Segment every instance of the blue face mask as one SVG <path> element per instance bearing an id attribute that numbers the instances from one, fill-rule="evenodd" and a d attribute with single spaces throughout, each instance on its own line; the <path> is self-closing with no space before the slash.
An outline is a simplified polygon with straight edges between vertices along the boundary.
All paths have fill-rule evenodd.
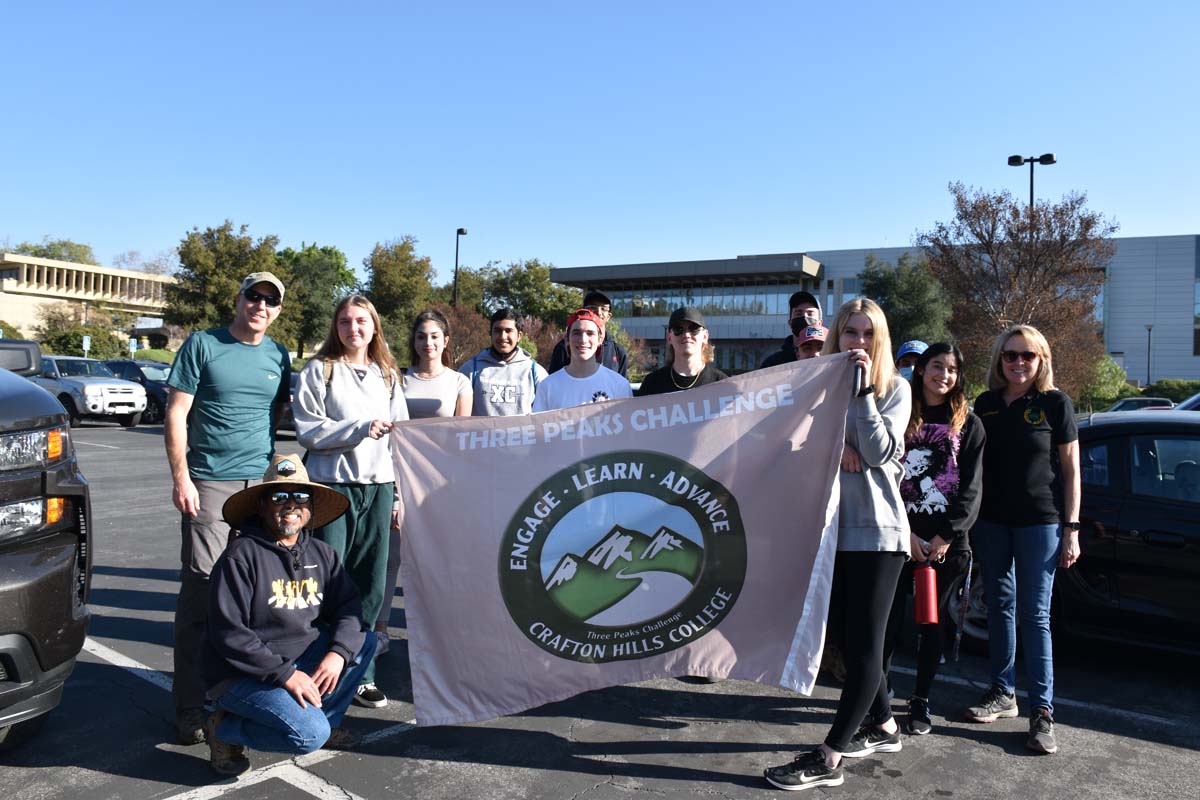
<path id="1" fill-rule="evenodd" d="M 898 369 L 901 377 L 907 381 L 911 381 L 914 371 L 914 367 L 909 366 Z"/>

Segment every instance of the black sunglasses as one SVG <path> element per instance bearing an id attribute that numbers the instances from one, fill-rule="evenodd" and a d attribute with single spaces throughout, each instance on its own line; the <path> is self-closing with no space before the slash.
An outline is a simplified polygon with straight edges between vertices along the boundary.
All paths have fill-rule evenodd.
<path id="1" fill-rule="evenodd" d="M 1031 363 L 1038 357 L 1036 353 L 1031 351 L 1020 351 L 1006 350 L 1001 353 L 1004 361 L 1011 364 L 1016 362 L 1018 358 L 1027 363 Z"/>
<path id="2" fill-rule="evenodd" d="M 242 295 L 250 302 L 263 302 L 268 306 L 273 308 L 280 306 L 282 301 L 280 297 L 268 294 L 261 293 L 251 288 L 243 290 Z"/>
<path id="3" fill-rule="evenodd" d="M 311 499 L 311 493 L 303 491 L 288 492 L 284 491 L 273 492 L 268 496 L 271 503 L 275 505 L 283 505 L 287 503 L 289 499 L 298 505 L 305 505 L 309 503 Z"/>
<path id="4" fill-rule="evenodd" d="M 682 325 L 677 325 L 670 329 L 675 336 L 682 336 L 688 333 L 697 334 L 702 330 L 702 326 L 694 325 Z"/>

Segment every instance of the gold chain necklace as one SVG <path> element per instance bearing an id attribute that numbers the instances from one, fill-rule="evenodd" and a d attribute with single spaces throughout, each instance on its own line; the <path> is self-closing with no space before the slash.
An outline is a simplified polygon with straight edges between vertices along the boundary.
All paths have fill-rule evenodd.
<path id="1" fill-rule="evenodd" d="M 686 385 L 681 385 L 676 379 L 676 374 L 672 368 L 670 368 L 670 374 L 672 382 L 677 389 L 684 390 L 692 388 L 698 380 L 703 369 L 693 377 L 692 382 Z"/>

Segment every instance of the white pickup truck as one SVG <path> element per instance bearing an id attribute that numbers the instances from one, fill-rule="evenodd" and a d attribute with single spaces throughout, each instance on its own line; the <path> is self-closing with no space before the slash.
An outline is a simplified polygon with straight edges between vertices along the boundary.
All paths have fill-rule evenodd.
<path id="1" fill-rule="evenodd" d="M 76 427 L 82 417 L 114 418 L 124 427 L 133 427 L 139 423 L 147 402 L 146 391 L 140 384 L 117 378 L 111 370 L 98 360 L 78 357 L 43 355 L 41 373 L 30 379 L 57 397 L 69 415 L 71 427 Z"/>

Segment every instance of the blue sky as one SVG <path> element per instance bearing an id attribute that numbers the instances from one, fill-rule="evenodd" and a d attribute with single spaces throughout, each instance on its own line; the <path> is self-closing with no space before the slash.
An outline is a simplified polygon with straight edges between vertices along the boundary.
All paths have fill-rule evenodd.
<path id="1" fill-rule="evenodd" d="M 462 264 L 536 257 L 563 266 L 730 257 L 740 254 L 902 245 L 952 212 L 946 187 L 952 180 L 1027 197 L 1029 171 L 1006 167 L 1007 155 L 1056 152 L 1059 164 L 1036 168 L 1039 199 L 1085 190 L 1091 206 L 1119 222 L 1122 236 L 1200 233 L 1199 69 L 1193 57 L 1200 5 L 1191 3 L 1009 3 L 986 9 L 955 3 L 662 2 L 576 3 L 326 3 L 2 3 L 5 44 L 0 83 L 7 111 L 0 133 L 4 186 L 0 207 L 0 244 L 58 236 L 91 244 L 103 264 L 127 249 L 150 255 L 175 245 L 192 226 L 218 225 L 226 218 L 295 247 L 303 241 L 337 245 L 356 267 L 377 241 L 413 234 L 444 278 L 453 269 L 455 229 L 464 225 Z"/>

